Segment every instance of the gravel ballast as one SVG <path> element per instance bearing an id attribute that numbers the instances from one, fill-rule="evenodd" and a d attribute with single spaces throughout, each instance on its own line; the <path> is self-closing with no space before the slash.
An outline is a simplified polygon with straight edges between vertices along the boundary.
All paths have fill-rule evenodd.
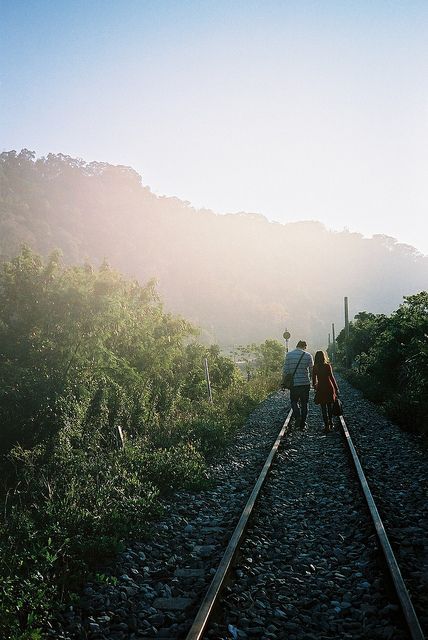
<path id="1" fill-rule="evenodd" d="M 308 638 L 407 638 L 393 592 L 385 581 L 377 542 L 339 430 L 324 436 L 319 408 L 311 404 L 308 431 L 288 433 L 265 489 L 234 572 L 235 581 L 224 591 L 224 614 L 207 632 L 208 638 Z M 167 504 L 163 520 L 155 524 L 151 540 L 129 545 L 112 566 L 99 569 L 107 577 L 103 583 L 87 583 L 77 606 L 69 607 L 53 624 L 47 636 L 71 640 L 75 638 L 128 639 L 147 637 L 184 638 L 266 457 L 287 414 L 289 403 L 288 392 L 278 391 L 259 406 L 222 457 L 209 469 L 214 487 L 198 493 L 181 491 Z M 374 495 L 422 623 L 427 631 L 427 584 L 426 451 L 420 438 L 401 431 L 342 379 L 340 383 L 346 420 Z"/>

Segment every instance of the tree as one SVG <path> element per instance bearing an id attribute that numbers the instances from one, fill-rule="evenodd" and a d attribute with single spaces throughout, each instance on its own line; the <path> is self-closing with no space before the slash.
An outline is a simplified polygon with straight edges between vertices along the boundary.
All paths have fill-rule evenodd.
<path id="1" fill-rule="evenodd" d="M 424 291 L 417 294 L 404 297 L 404 302 L 389 316 L 364 312 L 357 314 L 350 324 L 350 334 L 349 339 L 353 360 L 351 379 L 362 387 L 371 398 L 383 404 L 391 414 L 403 423 L 423 428 L 428 412 L 428 307 L 428 293 Z M 345 334 L 344 329 L 338 336 L 338 355 L 343 357 L 345 344 Z"/>

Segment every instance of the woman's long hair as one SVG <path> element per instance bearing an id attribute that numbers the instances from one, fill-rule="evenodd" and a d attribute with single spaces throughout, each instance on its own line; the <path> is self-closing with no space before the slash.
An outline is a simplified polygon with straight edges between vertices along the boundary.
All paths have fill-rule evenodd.
<path id="1" fill-rule="evenodd" d="M 329 360 L 327 354 L 323 351 L 317 351 L 315 355 L 314 362 L 315 365 L 321 365 L 329 363 Z"/>

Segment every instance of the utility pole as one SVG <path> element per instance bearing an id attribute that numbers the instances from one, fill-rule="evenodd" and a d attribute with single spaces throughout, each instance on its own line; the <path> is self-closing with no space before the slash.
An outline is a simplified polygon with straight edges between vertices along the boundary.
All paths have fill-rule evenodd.
<path id="1" fill-rule="evenodd" d="M 345 348 L 346 358 L 345 360 L 346 368 L 350 368 L 350 363 L 349 340 L 349 316 L 348 301 L 348 297 L 344 297 L 344 303 L 345 325 Z"/>
<path id="2" fill-rule="evenodd" d="M 336 345 L 335 336 L 335 326 L 333 322 L 332 325 L 332 351 L 331 349 L 332 357 L 332 362 L 334 362 L 335 358 Z"/>
<path id="3" fill-rule="evenodd" d="M 331 342 L 331 337 L 329 332 L 328 334 L 328 347 L 330 350 Z"/>

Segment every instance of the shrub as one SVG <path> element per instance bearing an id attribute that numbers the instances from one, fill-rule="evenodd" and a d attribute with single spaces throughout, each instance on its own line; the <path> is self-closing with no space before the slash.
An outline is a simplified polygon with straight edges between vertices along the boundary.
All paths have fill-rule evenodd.
<path id="1" fill-rule="evenodd" d="M 346 373 L 352 383 L 361 388 L 370 399 L 381 404 L 387 413 L 403 425 L 414 430 L 426 431 L 426 418 L 428 414 L 428 349 L 427 345 L 428 327 L 428 292 L 422 292 L 415 295 L 405 297 L 402 305 L 389 317 L 362 312 L 358 314 L 350 325 L 350 333 L 348 348 L 352 357 L 352 369 Z M 346 336 L 343 330 L 338 337 L 338 356 L 343 362 L 346 350 Z"/>
<path id="2" fill-rule="evenodd" d="M 247 384 L 231 360 L 222 354 L 217 346 L 205 347 L 194 342 L 195 329 L 184 319 L 164 313 L 151 283 L 144 287 L 126 280 L 103 264 L 101 268 L 62 266 L 56 253 L 45 262 L 25 248 L 19 257 L 3 265 L 0 275 L 0 404 L 3 505 L 0 518 L 0 637 L 18 639 L 40 638 L 48 617 L 107 555 L 117 552 L 123 540 L 146 535 L 150 522 L 162 511 L 162 497 L 179 488 L 196 489 L 206 485 L 206 460 L 222 448 L 251 411 L 273 389 L 278 346 L 268 343 L 260 352 L 260 367 Z M 203 359 L 209 360 L 214 403 L 208 403 Z"/>

